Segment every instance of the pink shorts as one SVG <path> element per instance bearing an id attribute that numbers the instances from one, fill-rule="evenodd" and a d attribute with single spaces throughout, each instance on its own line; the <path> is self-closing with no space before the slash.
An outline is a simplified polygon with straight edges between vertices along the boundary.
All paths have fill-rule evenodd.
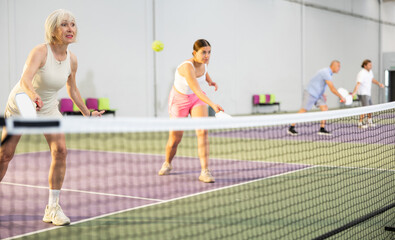
<path id="1" fill-rule="evenodd" d="M 178 118 L 183 117 L 187 117 L 192 109 L 197 106 L 203 105 L 207 105 L 206 103 L 199 99 L 196 95 L 197 94 L 182 94 L 175 90 L 174 86 L 170 93 L 169 97 L 168 106 L 168 110 L 170 117 L 176 117 Z"/>

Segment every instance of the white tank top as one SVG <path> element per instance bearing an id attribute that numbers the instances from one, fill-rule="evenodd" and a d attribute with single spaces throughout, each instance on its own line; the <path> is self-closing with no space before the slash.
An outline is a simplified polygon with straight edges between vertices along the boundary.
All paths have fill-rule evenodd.
<path id="1" fill-rule="evenodd" d="M 58 100 L 57 94 L 60 89 L 64 87 L 66 83 L 71 72 L 70 61 L 70 53 L 71 52 L 67 51 L 67 56 L 65 60 L 60 62 L 54 58 L 51 48 L 49 44 L 46 44 L 47 48 L 47 56 L 45 65 L 37 71 L 32 81 L 33 87 L 42 100 L 43 106 L 41 110 L 37 112 L 38 116 L 61 116 L 61 115 L 58 109 Z M 19 81 L 15 86 L 11 92 L 8 99 L 6 110 L 6 117 L 13 115 L 19 115 L 19 112 L 15 102 L 15 95 L 23 91 Z M 22 72 L 24 72 L 27 67 L 26 63 Z"/>
<path id="2" fill-rule="evenodd" d="M 174 86 L 177 91 L 183 94 L 192 94 L 194 93 L 189 86 L 185 77 L 181 76 L 178 71 L 178 68 L 184 64 L 187 63 L 191 64 L 193 66 L 194 70 L 195 68 L 192 62 L 188 61 L 185 61 L 178 66 L 177 67 L 175 74 Z M 206 81 L 207 67 L 206 63 L 205 66 L 205 71 L 203 75 L 197 78 L 197 80 L 200 86 Z"/>

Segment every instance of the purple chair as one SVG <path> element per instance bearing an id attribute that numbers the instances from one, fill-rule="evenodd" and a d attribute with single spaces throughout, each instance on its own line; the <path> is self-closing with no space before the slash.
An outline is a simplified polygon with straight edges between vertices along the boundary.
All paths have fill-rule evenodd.
<path id="1" fill-rule="evenodd" d="M 94 98 L 87 98 L 86 101 L 86 105 L 89 110 L 96 110 L 97 112 L 98 108 L 98 99 Z"/>
<path id="2" fill-rule="evenodd" d="M 271 94 L 266 94 L 266 103 L 271 103 L 272 102 L 271 99 Z"/>
<path id="3" fill-rule="evenodd" d="M 60 101 L 60 111 L 62 115 L 69 114 L 73 114 L 73 103 L 71 99 L 66 98 L 62 98 Z"/>
<path id="4" fill-rule="evenodd" d="M 253 104 L 255 105 L 259 104 L 260 100 L 259 95 L 253 95 Z"/>

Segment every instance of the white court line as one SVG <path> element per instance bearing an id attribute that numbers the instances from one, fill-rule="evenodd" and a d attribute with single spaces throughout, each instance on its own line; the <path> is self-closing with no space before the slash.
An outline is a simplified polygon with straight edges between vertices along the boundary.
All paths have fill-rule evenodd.
<path id="1" fill-rule="evenodd" d="M 270 162 L 262 160 L 245 160 L 235 159 L 225 158 L 227 159 L 221 158 L 210 158 L 211 160 L 232 161 L 243 161 L 247 162 L 266 163 L 280 164 L 295 165 L 316 166 L 322 167 L 333 168 L 359 169 L 364 170 L 368 170 L 387 171 L 391 172 L 395 171 L 395 169 L 370 168 L 361 167 L 343 166 L 321 165 L 312 164 L 304 163 L 296 163 L 274 162 Z M 161 157 L 165 157 L 165 155 L 161 154 L 152 154 L 144 153 L 126 152 L 115 151 L 95 150 L 90 150 L 80 149 L 68 148 L 68 150 L 77 151 L 95 152 L 108 153 L 124 154 L 137 155 L 154 156 Z M 175 157 L 188 158 L 197 158 L 199 157 L 183 156 L 178 155 Z M 40 151 L 38 152 L 29 152 L 32 153 L 43 153 L 48 151 Z M 23 155 L 28 154 L 30 153 L 20 153 L 16 155 Z"/>
<path id="2" fill-rule="evenodd" d="M 245 160 L 225 158 L 210 158 L 210 160 L 231 161 L 242 161 L 246 162 L 265 163 L 279 164 L 294 165 L 315 166 L 319 167 L 336 168 L 356 169 L 367 170 L 388 171 L 393 172 L 391 171 L 395 171 L 395 169 L 391 169 L 371 168 L 360 167 L 344 166 L 320 165 L 315 164 L 301 163 L 297 163 L 275 162 L 270 162 L 262 160 Z M 136 153 L 132 152 L 107 151 L 103 150 L 94 150 L 74 149 L 68 149 L 70 150 L 77 151 L 98 152 L 107 153 L 126 154 L 135 155 L 150 156 L 165 157 L 165 155 L 161 154 Z M 183 158 L 191 158 L 196 159 L 199 157 L 184 156 L 180 156 L 178 155 L 174 158 L 178 157 Z"/>
<path id="3" fill-rule="evenodd" d="M 57 229 L 58 228 L 65 227 L 63 226 L 55 226 L 41 230 L 36 231 L 28 233 L 15 236 L 3 239 L 1 240 L 11 240 L 24 237 L 44 232 Z"/>
<path id="4" fill-rule="evenodd" d="M 373 170 L 382 171 L 395 172 L 395 169 L 386 169 L 374 168 L 358 167 L 339 166 L 322 165 L 314 165 L 318 167 L 331 168 L 339 168 L 350 169 L 367 170 Z"/>
<path id="5" fill-rule="evenodd" d="M 230 161 L 238 161 L 247 162 L 264 163 L 283 164 L 294 165 L 298 165 L 315 166 L 317 166 L 313 164 L 297 163 L 290 163 L 274 162 L 270 162 L 262 160 L 243 160 L 239 159 L 221 158 L 209 158 L 209 160 L 213 160 Z M 95 150 L 75 149 L 70 149 L 68 150 L 77 151 L 97 152 L 107 153 L 126 154 L 140 155 L 144 156 L 148 156 L 165 157 L 165 155 L 163 154 L 155 154 L 145 153 L 125 152 L 115 151 Z M 175 158 L 179 157 L 180 158 L 187 158 L 198 159 L 198 157 L 176 155 Z"/>
<path id="6" fill-rule="evenodd" d="M 50 153 L 50 152 L 49 148 L 48 150 L 36 151 L 29 152 L 15 153 L 14 157 L 15 156 L 25 155 L 29 154 L 40 153 L 46 153 L 46 152 Z"/>
<path id="7" fill-rule="evenodd" d="M 94 220 L 101 218 L 118 214 L 123 213 L 128 211 L 132 211 L 148 207 L 155 206 L 161 204 L 172 202 L 200 195 L 226 189 L 244 185 L 255 182 L 262 181 L 276 177 L 282 176 L 293 173 L 313 168 L 316 168 L 316 166 L 310 166 L 312 167 L 308 167 L 292 171 L 266 177 L 245 182 L 214 189 L 209 190 L 184 196 L 172 199 L 150 204 L 140 206 L 122 210 L 115 212 L 110 213 L 78 221 L 72 223 L 69 225 L 75 225 L 86 222 Z M 14 239 L 27 236 L 52 230 L 59 228 L 60 227 L 54 227 L 52 228 L 44 229 L 24 234 L 5 239 L 4 240 Z"/>
<path id="8" fill-rule="evenodd" d="M 116 194 L 105 193 L 89 191 L 79 190 L 62 188 L 61 191 L 75 192 L 82 193 L 98 195 L 107 196 L 117 197 L 134 199 L 143 200 L 153 201 L 160 202 L 165 201 L 165 200 L 149 198 L 139 197 L 126 195 Z M 48 189 L 48 187 L 32 185 L 25 184 L 21 184 L 8 182 L 1 182 L 0 184 L 4 184 L 9 185 L 27 187 L 43 189 Z"/>

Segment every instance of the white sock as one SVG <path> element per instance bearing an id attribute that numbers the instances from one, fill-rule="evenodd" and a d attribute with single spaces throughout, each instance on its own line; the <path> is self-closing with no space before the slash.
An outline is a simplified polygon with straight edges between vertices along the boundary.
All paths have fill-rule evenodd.
<path id="1" fill-rule="evenodd" d="M 49 198 L 48 205 L 51 206 L 54 204 L 56 204 L 59 200 L 60 190 L 49 189 Z"/>

